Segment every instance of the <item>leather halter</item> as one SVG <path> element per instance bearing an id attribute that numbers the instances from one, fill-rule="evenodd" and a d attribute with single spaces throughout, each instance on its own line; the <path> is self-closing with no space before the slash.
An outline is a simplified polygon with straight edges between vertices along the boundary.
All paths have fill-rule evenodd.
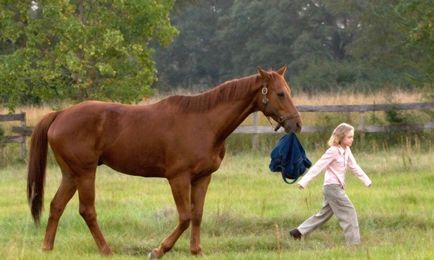
<path id="1" fill-rule="evenodd" d="M 278 131 L 279 128 L 284 125 L 285 121 L 293 119 L 299 117 L 299 116 L 298 112 L 296 115 L 280 116 L 276 110 L 271 106 L 272 113 L 278 118 L 277 123 L 278 121 L 278 125 L 274 128 L 274 131 Z M 267 85 L 264 81 L 261 91 L 262 95 L 263 95 L 262 102 L 264 106 L 264 108 L 268 105 L 269 101 L 268 97 L 267 99 L 268 89 Z M 269 120 L 269 116 L 266 116 L 266 117 L 270 124 L 271 125 L 273 126 L 270 119 Z"/>

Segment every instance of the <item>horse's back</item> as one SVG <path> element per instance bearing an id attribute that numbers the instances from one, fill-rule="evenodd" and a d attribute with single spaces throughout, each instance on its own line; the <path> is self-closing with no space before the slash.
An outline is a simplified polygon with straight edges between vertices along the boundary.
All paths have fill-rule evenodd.
<path id="1" fill-rule="evenodd" d="M 61 112 L 53 123 L 48 134 L 50 140 L 62 139 L 68 137 L 72 139 L 89 138 L 93 136 L 100 135 L 108 123 L 114 131 L 119 130 L 115 123 L 117 121 L 121 118 L 126 109 L 123 105 L 117 104 L 107 103 L 92 101 L 88 101 L 69 107 Z"/>

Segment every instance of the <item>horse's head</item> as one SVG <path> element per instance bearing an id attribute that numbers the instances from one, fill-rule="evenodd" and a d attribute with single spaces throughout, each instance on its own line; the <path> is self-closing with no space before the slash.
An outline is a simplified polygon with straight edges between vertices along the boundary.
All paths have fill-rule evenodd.
<path id="1" fill-rule="evenodd" d="M 291 95 L 291 90 L 284 78 L 287 67 L 285 66 L 276 71 L 266 71 L 259 68 L 258 69 L 259 76 L 261 80 L 261 87 L 258 96 L 259 109 L 263 112 L 265 116 L 270 116 L 279 124 L 277 128 L 283 126 L 286 132 L 300 132 L 302 125 L 300 114 L 293 102 Z"/>

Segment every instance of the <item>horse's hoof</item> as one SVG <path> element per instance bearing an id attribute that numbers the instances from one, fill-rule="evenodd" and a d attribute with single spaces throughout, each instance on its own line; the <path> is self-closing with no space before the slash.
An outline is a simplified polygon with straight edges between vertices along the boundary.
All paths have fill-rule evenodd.
<path id="1" fill-rule="evenodd" d="M 152 259 L 156 258 L 152 251 L 148 253 L 148 259 Z"/>
<path id="2" fill-rule="evenodd" d="M 102 249 L 101 254 L 103 256 L 112 256 L 113 254 L 110 248 L 108 248 L 103 250 Z"/>
<path id="3" fill-rule="evenodd" d="M 163 257 L 161 256 L 163 255 L 158 255 L 156 251 L 156 249 L 154 249 L 149 253 L 148 254 L 148 259 L 155 259 Z"/>
<path id="4" fill-rule="evenodd" d="M 191 253 L 193 256 L 201 257 L 204 256 L 204 255 L 201 249 L 197 249 L 199 250 L 192 250 Z"/>
<path id="5" fill-rule="evenodd" d="M 42 251 L 47 252 L 49 252 L 53 250 L 53 246 L 43 246 L 42 249 Z"/>

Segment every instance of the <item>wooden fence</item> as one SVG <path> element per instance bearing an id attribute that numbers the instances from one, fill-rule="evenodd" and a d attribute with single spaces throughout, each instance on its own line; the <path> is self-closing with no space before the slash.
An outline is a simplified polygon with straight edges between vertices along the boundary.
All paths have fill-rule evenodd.
<path id="1" fill-rule="evenodd" d="M 411 103 L 389 104 L 379 104 L 357 105 L 334 105 L 312 106 L 309 105 L 297 106 L 298 112 L 357 112 L 360 114 L 359 118 L 359 122 L 357 126 L 357 130 L 363 133 L 384 132 L 395 131 L 412 130 L 429 129 L 434 130 L 434 122 L 426 122 L 418 124 L 398 124 L 381 126 L 379 125 L 365 125 L 364 112 L 383 111 L 408 110 L 423 110 L 434 109 L 434 102 L 428 102 L 426 103 Z M 281 128 L 276 132 L 274 130 L 270 125 L 266 126 L 260 125 L 258 122 L 258 117 L 257 113 L 253 113 L 253 125 L 243 125 L 238 127 L 235 131 L 235 133 L 243 133 L 247 134 L 282 133 L 283 129 Z M 307 126 L 303 125 L 302 132 L 315 132 L 321 130 L 320 128 L 313 126 Z"/>
<path id="2" fill-rule="evenodd" d="M 404 110 L 423 110 L 434 109 L 434 102 L 430 102 L 428 103 L 412 103 L 390 104 L 349 105 L 336 105 L 314 106 L 306 105 L 297 107 L 300 112 L 356 112 L 360 113 L 357 130 L 364 133 L 397 131 L 410 130 L 416 130 L 427 129 L 434 130 L 434 122 L 426 122 L 418 124 L 398 124 L 382 126 L 378 125 L 365 125 L 364 112 L 381 111 Z M 12 129 L 13 136 L 6 136 L 2 139 L 1 143 L 5 144 L 10 143 L 19 143 L 21 148 L 20 151 L 20 155 L 22 159 L 26 158 L 27 151 L 26 146 L 26 137 L 31 136 L 32 129 L 26 126 L 26 114 L 23 113 L 16 114 L 0 115 L 0 122 L 13 121 L 20 121 L 19 126 L 13 126 Z M 277 133 L 282 133 L 283 129 L 282 128 L 275 132 L 273 127 L 260 125 L 258 121 L 258 113 L 253 113 L 253 125 L 244 125 L 240 126 L 234 131 L 235 133 L 256 134 L 256 138 L 252 140 L 253 144 L 257 143 L 257 138 L 258 134 Z M 321 130 L 320 128 L 313 126 L 303 126 L 302 132 L 315 132 Z"/>
<path id="3" fill-rule="evenodd" d="M 20 145 L 20 158 L 25 159 L 27 155 L 26 141 L 26 137 L 31 135 L 32 131 L 31 128 L 27 127 L 26 124 L 26 114 L 24 113 L 20 113 L 18 114 L 14 114 L 0 115 L 0 122 L 17 121 L 19 122 L 19 126 L 13 126 L 11 130 L 14 135 L 10 136 L 5 136 L 1 139 L 1 143 L 3 144 L 14 143 L 19 143 Z"/>

